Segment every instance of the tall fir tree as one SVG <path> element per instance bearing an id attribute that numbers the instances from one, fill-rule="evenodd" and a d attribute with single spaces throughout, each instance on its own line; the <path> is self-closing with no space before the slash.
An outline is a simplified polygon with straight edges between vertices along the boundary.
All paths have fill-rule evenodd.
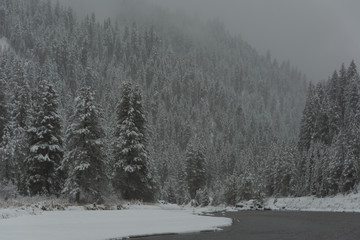
<path id="1" fill-rule="evenodd" d="M 191 199 L 194 199 L 196 195 L 196 192 L 204 187 L 206 183 L 205 159 L 204 147 L 201 143 L 199 137 L 195 137 L 188 145 L 186 152 L 186 178 Z"/>
<path id="2" fill-rule="evenodd" d="M 67 150 L 66 155 L 62 164 L 62 169 L 67 170 L 67 176 L 63 192 L 69 194 L 70 198 L 78 202 L 101 202 L 103 199 L 103 193 L 106 188 L 107 178 L 105 171 L 105 162 L 106 156 L 103 150 L 104 142 L 103 144 L 104 132 L 101 121 L 102 117 L 102 109 L 95 101 L 95 92 L 89 87 L 84 87 L 79 90 L 79 94 L 75 101 L 75 111 L 71 118 L 71 123 L 66 132 L 67 136 L 66 143 Z"/>
<path id="3" fill-rule="evenodd" d="M 63 156 L 63 143 L 61 135 L 61 121 L 58 112 L 58 96 L 52 85 L 44 81 L 39 88 L 39 92 L 36 97 L 35 108 L 33 112 L 33 122 L 27 131 L 29 142 L 29 156 L 26 160 L 26 165 L 27 186 L 31 195 L 42 194 L 48 195 L 55 194 L 59 194 L 62 188 L 63 180 L 63 175 L 60 170 L 60 166 Z"/>
<path id="4" fill-rule="evenodd" d="M 149 158 L 146 143 L 146 121 L 141 98 L 140 90 L 137 88 L 133 92 L 130 83 L 123 84 L 122 97 L 117 107 L 117 121 L 115 137 L 116 141 L 114 152 L 115 162 L 115 167 L 113 183 L 116 190 L 121 192 L 123 198 L 128 199 L 141 199 L 147 201 L 153 200 L 154 194 L 154 184 L 153 179 L 149 170 Z"/>
<path id="5" fill-rule="evenodd" d="M 341 126 L 345 125 L 344 124 L 344 119 L 346 104 L 346 100 L 345 96 L 346 88 L 348 84 L 347 76 L 347 72 L 344 64 L 343 63 L 339 72 L 339 77 L 338 82 L 339 80 L 338 89 L 338 101 L 340 106 L 341 112 L 341 120 L 342 118 Z"/>
<path id="6" fill-rule="evenodd" d="M 315 113 L 316 109 L 314 109 L 314 86 L 310 83 L 308 90 L 308 93 L 305 107 L 303 112 L 302 121 L 301 119 L 300 133 L 298 147 L 301 152 L 304 151 L 308 151 L 310 147 L 311 142 L 313 138 L 314 131 L 315 125 Z"/>
<path id="7" fill-rule="evenodd" d="M 328 84 L 328 96 L 329 102 L 328 106 L 329 124 L 329 138 L 331 142 L 329 143 L 332 143 L 335 136 L 339 133 L 341 126 L 341 120 L 342 122 L 341 115 L 341 111 L 340 98 L 342 98 L 338 95 L 341 94 L 340 87 L 339 77 L 337 71 L 334 71 L 334 72 Z"/>
<path id="8" fill-rule="evenodd" d="M 31 107 L 30 88 L 24 72 L 23 63 L 15 57 L 8 57 L 6 61 L 5 70 L 5 77 L 7 84 L 7 89 L 9 89 L 9 100 L 7 105 L 8 113 L 8 119 L 4 135 L 6 136 L 3 142 L 4 155 L 2 160 L 4 165 L 8 167 L 7 181 L 11 181 L 18 186 L 18 190 L 23 194 L 29 194 L 26 187 L 25 166 L 25 161 L 28 154 L 28 144 L 26 132 L 31 121 L 31 116 L 30 111 Z"/>
<path id="9" fill-rule="evenodd" d="M 5 83 L 1 75 L 1 68 L 0 71 L 0 143 L 2 142 L 5 128 L 8 121 L 7 102 L 6 103 L 5 88 Z"/>
<path id="10" fill-rule="evenodd" d="M 342 184 L 343 180 L 342 178 L 344 166 L 344 161 L 346 154 L 346 137 L 341 130 L 338 136 L 334 139 L 334 143 L 328 148 L 328 156 L 327 177 L 325 180 L 325 186 L 327 189 L 326 191 L 330 194 L 335 194 L 339 192 L 342 188 Z"/>
<path id="11" fill-rule="evenodd" d="M 348 127 L 350 123 L 356 120 L 354 118 L 356 113 L 359 100 L 359 76 L 357 72 L 355 63 L 352 61 L 348 69 L 347 74 L 347 85 L 344 92 L 345 103 L 345 107 L 344 118 L 345 126 Z"/>

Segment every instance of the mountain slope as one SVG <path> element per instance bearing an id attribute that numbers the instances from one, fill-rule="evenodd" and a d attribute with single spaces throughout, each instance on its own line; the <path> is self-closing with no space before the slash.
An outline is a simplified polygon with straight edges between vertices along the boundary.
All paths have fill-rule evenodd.
<path id="1" fill-rule="evenodd" d="M 92 86 L 96 91 L 96 100 L 103 106 L 107 136 L 108 162 L 111 163 L 111 146 L 115 117 L 115 107 L 120 95 L 122 82 L 138 84 L 142 90 L 148 123 L 148 143 L 153 164 L 153 172 L 158 182 L 158 197 L 171 201 L 183 202 L 188 195 L 185 179 L 185 153 L 189 142 L 196 137 L 200 138 L 206 150 L 207 191 L 222 200 L 229 182 L 228 176 L 234 176 L 238 179 L 237 198 L 244 198 L 246 183 L 250 182 L 252 196 L 265 191 L 264 177 L 274 153 L 284 145 L 290 145 L 298 135 L 299 121 L 305 100 L 306 81 L 303 75 L 288 63 L 279 64 L 269 56 L 260 56 L 249 44 L 230 34 L 216 21 L 204 23 L 194 19 L 174 24 L 169 13 L 162 15 L 162 25 L 146 25 L 142 21 L 131 23 L 107 19 L 100 24 L 93 14 L 78 22 L 72 10 L 56 4 L 52 6 L 50 1 L 0 0 L 0 18 L 4 19 L 0 34 L 8 39 L 16 54 L 8 53 L 1 54 L 2 78 L 6 83 L 10 95 L 16 91 L 12 83 L 19 80 L 12 74 L 19 65 L 33 93 L 37 90 L 40 77 L 54 83 L 60 96 L 61 114 L 64 129 L 68 126 L 77 90 L 84 85 Z"/>

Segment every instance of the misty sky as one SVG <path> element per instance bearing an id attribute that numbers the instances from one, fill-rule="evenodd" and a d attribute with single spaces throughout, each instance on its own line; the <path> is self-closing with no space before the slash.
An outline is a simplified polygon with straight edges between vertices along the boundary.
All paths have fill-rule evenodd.
<path id="1" fill-rule="evenodd" d="M 196 15 L 205 20 L 217 18 L 224 22 L 226 27 L 234 34 L 239 35 L 262 54 L 269 50 L 272 56 L 276 57 L 278 61 L 289 60 L 311 79 L 316 81 L 327 78 L 334 70 L 339 68 L 343 61 L 347 66 L 353 58 L 360 66 L 360 0 L 354 0 L 149 0 L 174 11 L 179 10 L 184 11 L 192 16 Z M 86 0 L 72 0 L 71 2 L 77 12 L 85 8 L 81 5 L 86 4 L 90 10 L 102 15 L 113 14 L 116 10 L 104 5 L 115 0 L 90 1 Z"/>

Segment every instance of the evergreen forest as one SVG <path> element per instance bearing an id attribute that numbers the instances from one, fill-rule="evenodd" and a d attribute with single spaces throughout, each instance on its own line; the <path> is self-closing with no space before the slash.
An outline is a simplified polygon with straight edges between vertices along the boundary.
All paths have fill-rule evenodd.
<path id="1" fill-rule="evenodd" d="M 312 195 L 325 196 L 354 191 L 359 181 L 360 145 L 360 79 L 354 62 L 335 71 L 327 81 L 315 83 L 307 81 L 305 75 L 287 61 L 279 62 L 269 54 L 262 56 L 239 36 L 233 36 L 218 20 L 203 22 L 197 19 L 178 15 L 176 22 L 186 27 L 180 29 L 170 13 L 146 2 L 148 11 L 162 14 L 161 23 L 123 17 L 98 20 L 93 12 L 80 20 L 72 9 L 50 0 L 0 0 L 0 192 L 10 192 L 12 197 L 37 195 L 65 197 L 75 202 L 101 202 L 112 196 L 127 200 L 136 199 L 146 201 L 164 200 L 171 203 L 184 204 L 192 200 L 199 205 L 236 204 L 239 200 L 262 199 L 267 196 L 299 196 Z M 139 5 L 124 0 L 119 6 L 130 7 L 135 11 Z"/>

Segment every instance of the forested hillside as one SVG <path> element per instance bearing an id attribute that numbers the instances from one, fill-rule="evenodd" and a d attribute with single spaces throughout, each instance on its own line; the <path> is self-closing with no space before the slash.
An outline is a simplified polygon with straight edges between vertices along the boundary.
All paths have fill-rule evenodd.
<path id="1" fill-rule="evenodd" d="M 78 20 L 71 9 L 44 0 L 0 0 L 0 39 L 6 39 L 10 47 L 0 53 L 0 122 L 1 158 L 0 175 L 3 186 L 14 185 L 21 194 L 28 195 L 44 194 L 71 195 L 79 202 L 81 196 L 89 201 L 97 200 L 118 192 L 125 198 L 160 199 L 181 204 L 193 198 L 204 204 L 211 196 L 214 204 L 277 194 L 281 195 L 298 194 L 302 178 L 298 171 L 301 163 L 297 145 L 302 110 L 305 103 L 307 84 L 304 76 L 288 62 L 279 63 L 270 56 L 260 56 L 248 43 L 230 34 L 216 21 L 207 23 L 195 22 L 201 32 L 206 31 L 205 38 L 198 38 L 177 29 L 170 19 L 164 19 L 161 26 L 144 24 L 140 21 L 116 21 L 111 18 L 99 23 L 94 13 L 82 20 Z M 133 128 L 139 131 L 130 142 L 134 144 L 132 154 L 138 165 L 124 164 L 129 159 L 126 140 Z M 334 128 L 324 144 L 336 143 L 345 134 Z M 301 144 L 303 150 L 314 149 L 313 143 Z M 142 189 L 140 193 L 133 189 Z"/>
<path id="2" fill-rule="evenodd" d="M 359 181 L 360 127 L 359 129 L 360 117 L 359 86 L 360 80 L 354 60 L 347 69 L 343 64 L 339 72 L 335 71 L 327 82 L 320 82 L 315 86 L 310 84 L 306 104 L 303 114 L 298 148 L 302 153 L 302 160 L 300 166 L 302 177 L 302 194 L 311 194 L 332 195 L 340 192 L 345 193 L 352 192 Z"/>

